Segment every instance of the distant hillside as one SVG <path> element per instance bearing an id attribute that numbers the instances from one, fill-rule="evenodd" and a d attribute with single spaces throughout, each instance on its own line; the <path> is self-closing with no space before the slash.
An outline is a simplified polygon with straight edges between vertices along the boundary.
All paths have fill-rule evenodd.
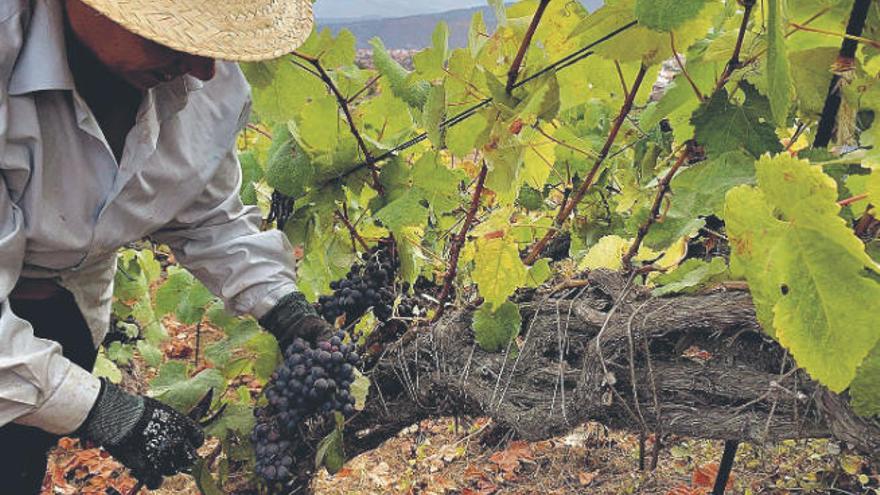
<path id="1" fill-rule="evenodd" d="M 439 22 L 444 20 L 450 27 L 450 45 L 454 47 L 461 47 L 466 46 L 468 29 L 473 15 L 479 10 L 484 11 L 484 18 L 489 29 L 494 29 L 495 23 L 494 11 L 488 7 L 467 8 L 436 14 L 429 14 L 392 18 L 334 22 L 319 22 L 320 27 L 329 27 L 335 33 L 342 29 L 347 29 L 353 32 L 358 41 L 358 48 L 369 48 L 369 40 L 375 37 L 380 37 L 388 48 L 404 49 L 411 50 L 420 49 L 430 45 L 432 33 Z"/>
<path id="2" fill-rule="evenodd" d="M 344 21 L 336 20 L 318 21 L 320 27 L 328 27 L 335 33 L 342 29 L 347 29 L 353 32 L 358 41 L 358 48 L 370 48 L 368 41 L 374 37 L 381 37 L 387 48 L 411 50 L 417 50 L 430 45 L 432 34 L 438 22 L 445 21 L 450 27 L 450 47 L 462 47 L 467 45 L 467 35 L 472 17 L 478 11 L 482 9 L 488 30 L 494 30 L 496 22 L 493 9 L 486 7 L 465 8 L 436 14 L 425 14 L 403 17 Z M 582 0 L 583 4 L 591 11 L 601 6 L 603 0 Z"/>
<path id="3" fill-rule="evenodd" d="M 314 6 L 316 17 L 320 20 L 332 20 L 356 21 L 372 19 L 411 16 L 445 12 L 454 10 L 471 8 L 488 4 L 485 0 L 432 0 L 428 1 L 408 0 L 318 0 Z"/>

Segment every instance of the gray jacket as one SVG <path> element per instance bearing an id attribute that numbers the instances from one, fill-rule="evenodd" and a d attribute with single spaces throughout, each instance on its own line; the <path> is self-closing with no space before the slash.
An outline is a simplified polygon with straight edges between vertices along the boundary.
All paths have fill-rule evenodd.
<path id="1" fill-rule="evenodd" d="M 249 88 L 237 64 L 218 63 L 216 78 L 205 84 L 187 75 L 148 91 L 127 140 L 121 163 L 116 161 L 92 113 L 76 92 L 66 56 L 61 0 L 0 0 L 0 426 L 13 421 L 64 435 L 78 428 L 97 397 L 98 379 L 64 359 L 58 344 L 35 338 L 29 324 L 13 315 L 7 298 L 20 277 L 53 279 L 73 293 L 98 345 L 108 328 L 116 250 L 127 243 L 149 236 L 172 247 L 178 261 L 190 270 L 233 311 L 261 317 L 284 295 L 295 289 L 293 251 L 281 232 L 260 232 L 261 214 L 256 208 L 243 206 L 238 196 L 241 176 L 235 150 L 236 135 L 248 119 Z"/>

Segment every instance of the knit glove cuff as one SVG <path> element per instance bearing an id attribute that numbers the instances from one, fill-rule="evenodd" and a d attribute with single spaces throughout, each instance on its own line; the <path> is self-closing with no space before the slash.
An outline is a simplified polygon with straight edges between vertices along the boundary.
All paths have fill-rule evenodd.
<path id="1" fill-rule="evenodd" d="M 129 435 L 143 415 L 145 403 L 142 397 L 130 394 L 102 379 L 101 384 L 101 389 L 96 402 L 80 430 L 79 435 L 95 442 L 100 445 L 110 447 L 117 445 Z"/>
<path id="2" fill-rule="evenodd" d="M 280 300 L 272 310 L 259 321 L 262 326 L 276 337 L 283 351 L 298 337 L 314 343 L 322 339 L 329 339 L 335 333 L 333 327 L 321 318 L 300 292 L 293 292 Z"/>

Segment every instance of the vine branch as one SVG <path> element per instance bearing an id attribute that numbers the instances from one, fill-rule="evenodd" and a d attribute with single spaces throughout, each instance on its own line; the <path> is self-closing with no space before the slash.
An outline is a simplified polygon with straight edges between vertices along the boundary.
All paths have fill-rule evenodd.
<path id="1" fill-rule="evenodd" d="M 671 182 L 678 170 L 687 162 L 693 151 L 693 146 L 692 142 L 685 143 L 685 148 L 674 165 L 670 170 L 660 181 L 658 185 L 658 190 L 651 208 L 649 216 L 639 229 L 635 240 L 623 258 L 623 266 L 628 270 L 632 269 L 632 260 L 638 253 L 642 243 L 647 235 L 651 227 L 657 222 L 660 217 L 660 210 L 664 198 L 669 191 Z"/>
<path id="2" fill-rule="evenodd" d="M 370 169 L 373 181 L 372 187 L 381 195 L 384 196 L 384 189 L 380 182 L 375 158 L 367 146 L 365 141 L 361 133 L 357 127 L 347 98 L 343 95 L 318 58 L 294 51 L 293 55 L 310 64 L 317 73 L 320 78 L 330 90 L 333 94 L 337 101 L 339 108 L 343 111 L 350 130 L 366 160 L 366 167 Z"/>
<path id="3" fill-rule="evenodd" d="M 840 92 L 842 79 L 841 71 L 835 71 L 831 81 L 814 141 L 813 148 L 827 148 L 831 141 L 834 131 L 837 126 L 837 119 L 842 101 Z M 852 37 L 860 37 L 863 31 L 869 8 L 872 0 L 855 0 L 851 12 L 846 30 L 846 34 Z M 843 40 L 837 60 L 837 65 L 841 67 L 851 67 L 859 41 L 848 37 Z"/>
<path id="4" fill-rule="evenodd" d="M 528 28 L 512 64 L 508 72 L 508 77 L 506 87 L 507 95 L 513 91 L 528 49 L 530 45 L 545 12 L 551 0 L 541 0 Z"/>
<path id="5" fill-rule="evenodd" d="M 449 265 L 445 276 L 442 290 L 438 298 L 439 303 L 437 312 L 434 317 L 435 322 L 443 315 L 445 308 L 445 303 L 451 293 L 453 283 L 457 273 L 457 268 L 461 250 L 465 244 L 467 235 L 473 224 L 480 204 L 480 200 L 484 190 L 485 181 L 488 171 L 488 167 L 485 161 L 484 161 L 478 177 L 475 190 L 472 197 L 470 207 L 460 231 L 451 241 Z"/>
<path id="6" fill-rule="evenodd" d="M 558 233 L 559 229 L 572 212 L 577 204 L 582 200 L 593 183 L 598 172 L 608 155 L 622 127 L 623 123 L 633 107 L 634 101 L 644 80 L 648 68 L 642 64 L 624 103 L 592 168 L 574 195 L 567 201 L 563 201 L 559 211 L 554 220 L 554 228 L 549 230 L 540 241 L 533 246 L 524 262 L 528 265 L 534 264 L 539 258 L 545 247 Z"/>
<path id="7" fill-rule="evenodd" d="M 724 87 L 735 70 L 742 66 L 740 58 L 745 37 L 752 11 L 756 3 L 756 0 L 742 0 L 742 4 L 744 8 L 743 18 L 740 27 L 733 53 L 716 85 L 715 92 Z"/>
<path id="8" fill-rule="evenodd" d="M 335 213 L 335 215 L 348 230 L 353 239 L 357 241 L 365 251 L 369 251 L 369 247 L 363 238 L 358 232 L 347 216 L 343 214 L 338 210 Z"/>

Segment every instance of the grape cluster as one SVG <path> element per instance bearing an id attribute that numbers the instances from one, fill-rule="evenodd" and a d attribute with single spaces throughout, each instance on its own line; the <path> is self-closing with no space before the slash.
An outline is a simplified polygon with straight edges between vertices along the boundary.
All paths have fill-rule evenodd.
<path id="1" fill-rule="evenodd" d="M 356 321 L 371 308 L 378 320 L 385 322 L 392 317 L 395 294 L 393 287 L 395 276 L 399 267 L 399 262 L 388 247 L 381 245 L 362 255 L 363 263 L 358 263 L 353 266 L 344 279 L 332 282 L 331 287 L 334 291 L 333 295 L 319 297 L 319 311 L 325 320 L 334 323 L 338 317 L 345 315 L 348 322 Z"/>
<path id="2" fill-rule="evenodd" d="M 339 411 L 349 415 L 353 413 L 354 398 L 350 395 L 350 387 L 354 379 L 354 366 L 359 363 L 359 356 L 354 350 L 354 346 L 343 343 L 344 333 L 340 332 L 329 341 L 321 341 L 315 349 L 302 339 L 296 339 L 286 350 L 284 363 L 273 373 L 270 384 L 265 393 L 271 407 L 276 410 L 279 423 L 289 431 L 294 431 L 300 422 L 316 413 L 328 413 L 332 411 Z"/>
<path id="3" fill-rule="evenodd" d="M 256 473 L 269 484 L 284 484 L 291 479 L 294 460 L 290 452 L 291 442 L 285 439 L 283 434 L 275 419 L 265 407 L 256 411 L 257 421 L 251 436 L 251 441 L 255 447 L 256 461 Z"/>
<path id="4" fill-rule="evenodd" d="M 288 482 L 292 475 L 290 468 L 292 463 L 290 438 L 298 431 L 298 427 L 313 416 L 337 411 L 349 416 L 354 413 L 355 398 L 351 394 L 350 388 L 355 379 L 355 368 L 361 361 L 353 345 L 344 343 L 345 333 L 340 331 L 328 341 L 321 341 L 314 347 L 299 337 L 286 349 L 283 363 L 274 371 L 264 392 L 269 404 L 257 412 L 257 423 L 252 434 L 252 441 L 255 446 L 258 475 L 271 485 Z"/>

